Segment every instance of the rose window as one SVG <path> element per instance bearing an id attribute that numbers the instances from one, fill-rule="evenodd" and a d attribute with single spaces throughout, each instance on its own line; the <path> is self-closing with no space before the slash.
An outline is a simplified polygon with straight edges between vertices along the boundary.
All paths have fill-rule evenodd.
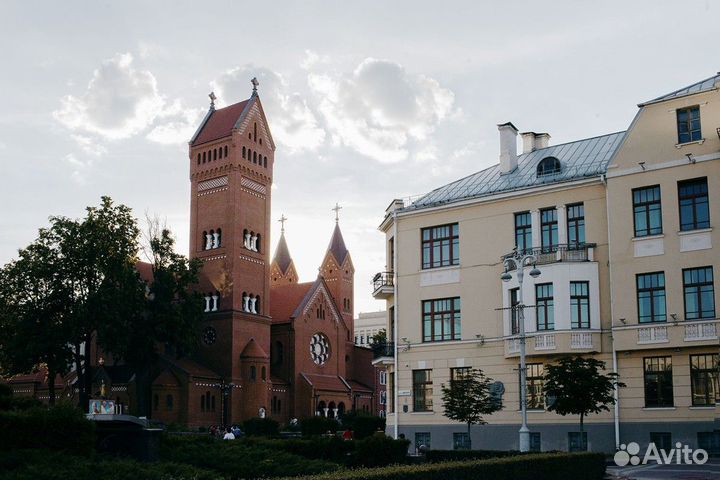
<path id="1" fill-rule="evenodd" d="M 317 333 L 311 337 L 310 348 L 311 357 L 317 365 L 324 365 L 330 356 L 330 343 L 327 337 L 321 333 Z"/>

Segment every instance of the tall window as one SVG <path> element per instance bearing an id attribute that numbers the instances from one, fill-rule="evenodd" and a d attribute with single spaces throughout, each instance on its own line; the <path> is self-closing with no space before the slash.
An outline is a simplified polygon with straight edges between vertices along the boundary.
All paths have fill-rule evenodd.
<path id="1" fill-rule="evenodd" d="M 699 106 L 694 106 L 676 110 L 677 118 L 678 140 L 679 144 L 702 140 L 701 131 Z"/>
<path id="2" fill-rule="evenodd" d="M 545 408 L 545 403 L 543 390 L 544 384 L 544 371 L 543 364 L 539 363 L 537 364 L 531 363 L 526 365 L 527 369 L 526 384 L 526 395 L 527 409 L 541 410 Z"/>
<path id="3" fill-rule="evenodd" d="M 471 447 L 470 438 L 467 432 L 453 432 L 453 446 L 454 450 L 469 450 Z"/>
<path id="4" fill-rule="evenodd" d="M 571 328 L 575 329 L 590 328 L 589 295 L 589 282 L 585 281 L 570 282 L 570 295 L 571 317 Z"/>
<path id="5" fill-rule="evenodd" d="M 666 307 L 665 284 L 664 272 L 657 272 L 636 275 L 638 314 L 639 323 L 662 322 L 666 322 Z"/>
<path id="6" fill-rule="evenodd" d="M 427 228 L 422 229 L 421 233 L 422 237 L 422 268 L 425 269 L 449 266 L 454 265 L 459 265 L 459 225 L 453 224 Z"/>
<path id="7" fill-rule="evenodd" d="M 545 330 L 554 330 L 554 311 L 553 288 L 553 283 L 548 283 L 546 284 L 540 284 L 536 285 L 536 295 L 537 329 L 538 331 Z"/>
<path id="8" fill-rule="evenodd" d="M 394 372 L 390 372 L 388 376 L 388 382 L 386 390 L 388 394 L 388 401 L 387 408 L 388 412 L 394 412 Z"/>
<path id="9" fill-rule="evenodd" d="M 660 185 L 633 189 L 632 194 L 633 201 L 634 229 L 635 237 L 639 237 L 662 234 L 661 197 Z"/>
<path id="10" fill-rule="evenodd" d="M 532 249 L 532 235 L 531 216 L 530 212 L 515 213 L 515 244 L 519 252 L 521 252 Z"/>
<path id="11" fill-rule="evenodd" d="M 450 382 L 462 381 L 467 380 L 471 370 L 471 367 L 458 367 L 454 368 L 450 368 Z"/>
<path id="12" fill-rule="evenodd" d="M 569 247 L 580 245 L 585 243 L 585 229 L 584 206 L 582 203 L 570 205 L 566 206 L 567 218 L 567 235 Z"/>
<path id="13" fill-rule="evenodd" d="M 713 282 L 713 271 L 712 267 L 699 267 L 701 268 L 683 269 L 683 281 L 685 305 L 685 318 L 689 320 L 692 319 L 710 319 L 715 318 L 714 287 Z"/>
<path id="14" fill-rule="evenodd" d="M 708 228 L 710 227 L 707 178 L 701 178 L 678 182 L 680 217 L 680 230 L 684 231 Z"/>
<path id="15" fill-rule="evenodd" d="M 672 369 L 672 357 L 650 357 L 644 358 L 644 379 L 645 401 L 645 407 L 672 407 L 674 403 L 673 396 Z"/>
<path id="16" fill-rule="evenodd" d="M 695 406 L 713 406 L 717 403 L 720 403 L 720 391 L 719 376 L 718 372 L 720 355 L 716 354 L 703 354 L 701 355 L 690 355 L 691 385 L 692 404 Z"/>
<path id="17" fill-rule="evenodd" d="M 431 449 L 431 432 L 415 432 L 415 442 L 416 450 L 423 446 L 427 449 Z"/>
<path id="18" fill-rule="evenodd" d="M 432 411 L 433 407 L 432 400 L 433 389 L 432 384 L 432 369 L 424 369 L 422 370 L 413 370 L 413 403 L 415 412 Z"/>
<path id="19" fill-rule="evenodd" d="M 557 209 L 553 207 L 554 208 L 544 209 L 540 211 L 541 219 L 541 245 L 544 252 L 549 252 L 554 251 L 558 244 L 558 228 Z"/>
<path id="20" fill-rule="evenodd" d="M 422 301 L 423 315 L 423 342 L 451 340 L 461 340 L 461 305 L 459 296 L 454 298 Z"/>
<path id="21" fill-rule="evenodd" d="M 519 301 L 519 288 L 514 288 L 509 291 L 510 297 L 510 303 L 511 311 L 510 309 L 511 326 L 511 335 L 518 334 L 519 332 L 519 323 L 520 313 L 517 308 Z"/>
<path id="22" fill-rule="evenodd" d="M 379 372 L 379 384 L 382 385 L 386 385 L 387 383 L 387 371 L 383 369 L 382 368 Z"/>

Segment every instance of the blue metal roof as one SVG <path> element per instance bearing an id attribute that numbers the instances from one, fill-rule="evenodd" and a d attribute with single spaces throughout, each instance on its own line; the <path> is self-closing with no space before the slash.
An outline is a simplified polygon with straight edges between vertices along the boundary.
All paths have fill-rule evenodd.
<path id="1" fill-rule="evenodd" d="M 598 176 L 606 172 L 608 163 L 618 148 L 626 132 L 619 132 L 548 147 L 518 156 L 518 166 L 514 171 L 502 175 L 498 164 L 436 189 L 422 196 L 409 205 L 405 210 L 427 208 L 444 204 L 516 190 Z M 537 165 L 546 157 L 555 157 L 560 161 L 561 169 L 559 173 L 537 176 Z"/>
<path id="2" fill-rule="evenodd" d="M 688 86 L 640 104 L 638 105 L 641 107 L 643 106 L 689 95 L 699 93 L 713 89 L 720 80 L 720 71 L 718 74 Z"/>

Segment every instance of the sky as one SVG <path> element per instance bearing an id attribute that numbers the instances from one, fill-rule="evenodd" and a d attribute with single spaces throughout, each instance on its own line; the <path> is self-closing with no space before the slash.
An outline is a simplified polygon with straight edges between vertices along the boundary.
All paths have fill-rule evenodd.
<path id="1" fill-rule="evenodd" d="M 250 79 L 255 76 L 260 80 L 259 92 L 277 148 L 275 156 L 272 219 L 287 216 L 286 237 L 302 282 L 314 280 L 334 227 L 334 203 L 342 205 L 340 224 L 356 268 L 355 312 L 383 309 L 385 303 L 372 299 L 370 281 L 374 273 L 385 269 L 384 236 L 377 228 L 391 199 L 421 194 L 498 162 L 498 124 L 511 121 L 521 130 L 550 132 L 552 145 L 627 129 L 641 102 L 714 75 L 720 68 L 717 34 L 720 21 L 720 1 L 660 1 L 407 1 L 303 2 L 187 1 L 3 2 L 0 30 L 2 56 L 0 82 L 0 264 L 5 264 L 36 237 L 51 215 L 79 217 L 104 194 L 132 208 L 137 217 L 160 216 L 176 234 L 179 252 L 187 254 L 190 198 L 188 142 L 209 105 L 208 93 L 214 90 L 220 107 L 246 99 L 251 93 Z M 279 238 L 280 224 L 273 221 L 272 249 Z"/>

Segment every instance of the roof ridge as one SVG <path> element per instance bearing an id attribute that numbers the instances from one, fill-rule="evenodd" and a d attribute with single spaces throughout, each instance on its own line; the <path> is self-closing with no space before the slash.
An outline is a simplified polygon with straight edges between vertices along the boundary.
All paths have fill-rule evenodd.
<path id="1" fill-rule="evenodd" d="M 716 74 L 699 81 L 697 81 L 685 86 L 668 93 L 659 96 L 647 101 L 643 102 L 637 105 L 640 107 L 654 103 L 658 102 L 664 99 L 669 99 L 676 95 L 684 90 L 688 90 L 693 87 L 704 83 L 712 79 L 716 78 L 720 78 L 720 72 L 716 73 Z M 702 91 L 697 92 L 688 92 L 688 95 L 696 93 L 701 93 Z"/>

